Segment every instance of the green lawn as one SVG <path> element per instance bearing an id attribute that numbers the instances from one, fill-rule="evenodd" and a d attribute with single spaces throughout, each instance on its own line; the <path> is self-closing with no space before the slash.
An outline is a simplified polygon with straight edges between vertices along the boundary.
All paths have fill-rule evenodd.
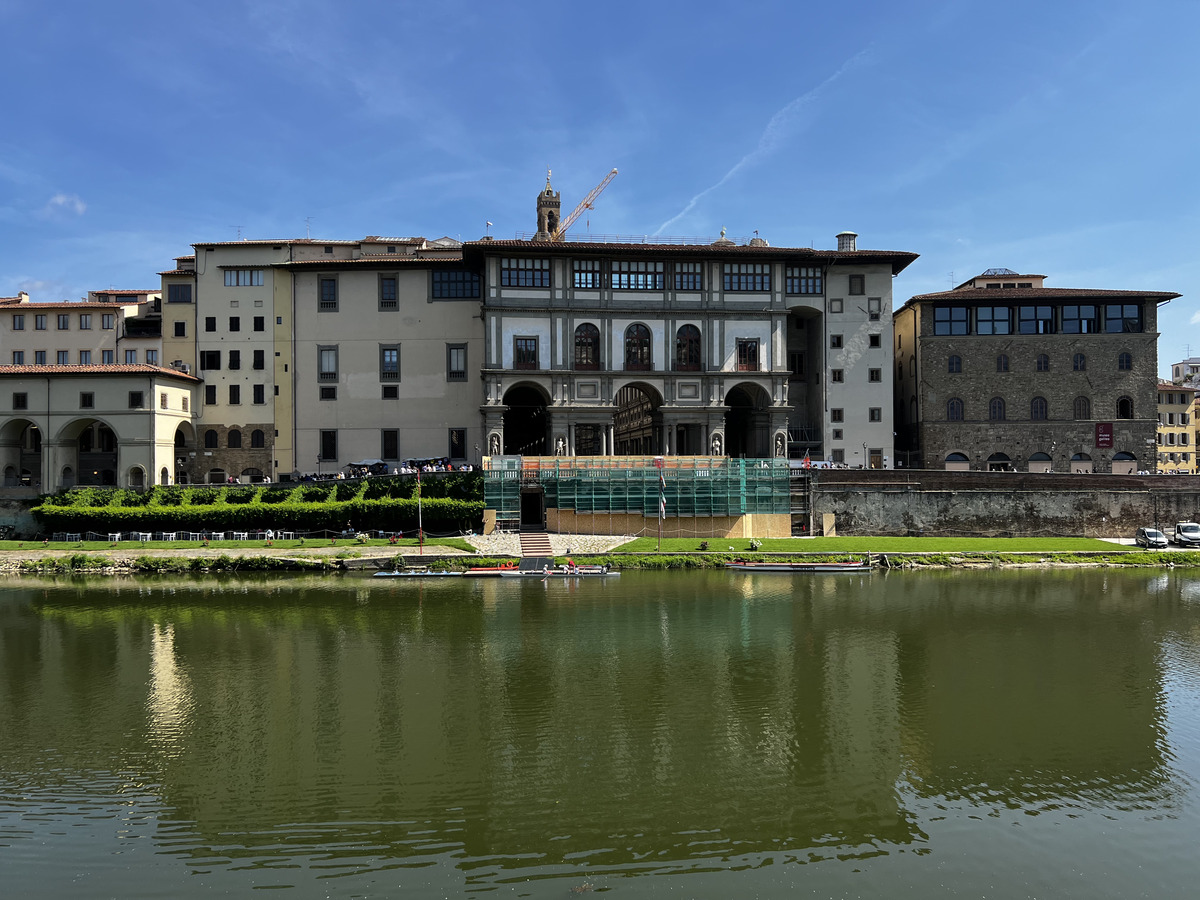
<path id="1" fill-rule="evenodd" d="M 122 541 L 114 544 L 106 541 L 55 542 L 0 540 L 0 550 L 72 550 L 97 551 L 146 549 L 161 550 L 202 548 L 204 544 L 198 541 Z M 353 539 L 312 538 L 305 540 L 273 540 L 270 550 L 285 550 L 321 548 L 335 546 L 348 548 L 395 549 L 415 549 L 419 546 L 416 538 L 398 539 L 394 544 L 386 539 L 372 539 L 363 544 Z M 450 548 L 470 553 L 477 552 L 462 538 L 427 538 L 423 544 L 426 552 L 436 553 L 438 548 Z M 209 549 L 267 549 L 267 541 L 254 539 L 243 541 L 213 541 L 208 544 Z"/>
<path id="2" fill-rule="evenodd" d="M 992 553 L 1114 551 L 1139 548 L 1125 547 L 1097 539 L 1061 537 L 1041 538 L 968 538 L 934 537 L 818 537 L 801 538 L 761 539 L 760 552 L 828 553 L 907 553 L 988 552 Z M 750 539 L 708 538 L 708 552 L 746 552 L 750 550 Z M 693 538 L 666 539 L 662 540 L 662 552 L 699 552 L 701 540 Z M 636 538 L 616 548 L 614 552 L 654 552 L 658 543 L 655 537 Z"/>

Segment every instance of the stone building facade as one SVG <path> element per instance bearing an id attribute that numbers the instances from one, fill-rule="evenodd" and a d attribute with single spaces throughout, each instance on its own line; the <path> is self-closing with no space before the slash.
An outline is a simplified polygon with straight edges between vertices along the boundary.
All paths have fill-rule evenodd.
<path id="1" fill-rule="evenodd" d="M 896 361 L 895 402 L 898 435 L 906 464 L 919 467 L 1000 471 L 1129 473 L 1153 468 L 1157 414 L 1157 306 L 1181 295 L 1176 293 L 1046 288 L 1043 275 L 1024 275 L 996 268 L 945 292 L 914 296 L 896 313 L 893 338 Z"/>

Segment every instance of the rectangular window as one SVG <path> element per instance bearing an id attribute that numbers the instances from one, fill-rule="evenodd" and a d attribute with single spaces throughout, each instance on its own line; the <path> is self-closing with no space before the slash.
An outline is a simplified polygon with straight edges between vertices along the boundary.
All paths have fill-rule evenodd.
<path id="1" fill-rule="evenodd" d="M 338 434 L 336 430 L 321 430 L 319 442 L 320 456 L 323 461 L 335 461 L 338 457 Z"/>
<path id="2" fill-rule="evenodd" d="M 851 274 L 849 277 L 849 286 L 848 293 L 853 296 L 865 294 L 865 276 L 862 274 Z"/>
<path id="3" fill-rule="evenodd" d="M 881 375 L 882 371 L 880 368 L 872 368 L 868 370 L 869 376 L 868 380 L 872 383 L 881 383 L 882 379 Z"/>
<path id="4" fill-rule="evenodd" d="M 173 333 L 176 338 L 186 338 L 186 321 L 175 321 L 173 324 Z"/>
<path id="5" fill-rule="evenodd" d="M 12 317 L 12 329 L 15 331 L 19 331 L 24 330 L 25 326 L 24 324 L 25 318 L 23 314 L 14 314 Z"/>
<path id="6" fill-rule="evenodd" d="M 538 366 L 538 337 L 514 337 L 514 369 L 521 369 L 536 370 Z"/>
<path id="7" fill-rule="evenodd" d="M 12 365 L 24 365 L 24 351 L 17 350 L 12 352 Z"/>
<path id="8" fill-rule="evenodd" d="M 240 370 L 240 350 L 230 350 L 228 353 L 228 370 Z"/>
<path id="9" fill-rule="evenodd" d="M 789 368 L 794 378 L 805 378 L 805 368 L 806 356 L 804 351 L 794 351 L 789 353 Z"/>
<path id="10" fill-rule="evenodd" d="M 94 392 L 81 392 L 80 397 L 80 409 L 94 409 Z"/>
<path id="11" fill-rule="evenodd" d="M 217 403 L 217 385 L 205 385 L 205 404 L 209 406 L 215 406 Z"/>
<path id="12" fill-rule="evenodd" d="M 240 317 L 236 316 L 231 316 L 229 319 L 228 331 L 233 332 L 240 332 Z"/>
<path id="13" fill-rule="evenodd" d="M 550 287 L 550 264 L 548 259 L 505 258 L 501 259 L 501 287 Z"/>
<path id="14" fill-rule="evenodd" d="M 1105 333 L 1140 333 L 1143 329 L 1141 306 L 1137 304 L 1110 304 L 1105 306 Z"/>
<path id="15" fill-rule="evenodd" d="M 612 289 L 623 290 L 661 291 L 664 286 L 664 266 L 663 262 L 638 261 L 614 261 L 612 265 Z"/>
<path id="16" fill-rule="evenodd" d="M 467 344 L 447 344 L 447 381 L 460 382 L 467 382 Z"/>
<path id="17" fill-rule="evenodd" d="M 868 334 L 868 344 L 869 348 L 881 348 L 881 335 L 877 334 Z"/>
<path id="18" fill-rule="evenodd" d="M 1020 306 L 1018 310 L 1018 328 L 1020 334 L 1050 334 L 1055 332 L 1054 308 L 1050 306 Z"/>
<path id="19" fill-rule="evenodd" d="M 265 384 L 257 383 L 252 386 L 253 403 L 256 405 L 260 405 L 265 404 Z"/>
<path id="20" fill-rule="evenodd" d="M 182 411 L 187 412 L 189 409 L 189 397 L 185 395 L 181 398 L 181 407 Z"/>
<path id="21" fill-rule="evenodd" d="M 231 287 L 262 286 L 264 282 L 262 269 L 227 269 L 224 273 L 224 286 Z"/>
<path id="22" fill-rule="evenodd" d="M 481 280 L 478 273 L 461 269 L 433 270 L 431 287 L 433 299 L 472 299 L 481 297 Z"/>
<path id="23" fill-rule="evenodd" d="M 766 292 L 771 290 L 771 283 L 770 264 L 758 263 L 724 263 L 723 268 L 723 287 L 726 292 Z"/>
<path id="24" fill-rule="evenodd" d="M 102 350 L 102 363 L 108 365 L 113 364 L 114 362 L 115 350 Z"/>
<path id="25" fill-rule="evenodd" d="M 91 350 L 81 350 L 79 353 L 79 365 L 91 365 Z"/>
<path id="26" fill-rule="evenodd" d="M 80 330 L 91 330 L 91 324 L 92 318 L 91 314 L 80 314 L 79 319 L 79 326 Z"/>
<path id="27" fill-rule="evenodd" d="M 759 340 L 739 339 L 736 344 L 737 356 L 737 371 L 759 371 Z"/>
<path id="28" fill-rule="evenodd" d="M 165 410 L 169 408 L 169 398 L 168 393 L 164 392 L 160 392 L 160 409 Z"/>
<path id="29" fill-rule="evenodd" d="M 832 440 L 843 440 L 843 429 L 832 429 Z"/>
<path id="30" fill-rule="evenodd" d="M 253 319 L 253 332 L 265 332 L 265 317 L 261 316 L 255 316 Z"/>
<path id="31" fill-rule="evenodd" d="M 130 391 L 128 394 L 128 408 L 133 409 L 139 409 L 144 408 L 144 395 L 142 391 Z"/>
<path id="32" fill-rule="evenodd" d="M 836 448 L 831 451 L 831 462 L 839 464 L 843 464 L 845 461 L 845 451 L 841 448 Z"/>
<path id="33" fill-rule="evenodd" d="M 982 335 L 1006 335 L 1012 333 L 1012 311 L 1010 307 L 992 306 L 977 307 L 976 314 L 976 333 Z"/>
<path id="34" fill-rule="evenodd" d="M 192 286 L 189 284 L 173 284 L 168 286 L 167 296 L 168 303 L 192 303 Z"/>
<path id="35" fill-rule="evenodd" d="M 398 276 L 394 274 L 381 274 L 378 279 L 378 309 L 383 310 L 394 310 L 398 308 Z"/>
<path id="36" fill-rule="evenodd" d="M 56 364 L 65 365 L 69 364 L 69 351 L 63 350 L 56 351 Z"/>
<path id="37" fill-rule="evenodd" d="M 819 294 L 823 292 L 822 273 L 820 267 L 787 267 L 785 271 L 785 290 L 788 295 L 811 294 Z"/>
<path id="38" fill-rule="evenodd" d="M 841 349 L 843 346 L 843 334 L 830 334 L 830 349 Z"/>
<path id="39" fill-rule="evenodd" d="M 399 345 L 379 345 L 379 376 L 381 381 L 400 381 L 400 372 Z"/>
<path id="40" fill-rule="evenodd" d="M 240 385 L 236 384 L 232 384 L 228 386 L 228 401 L 230 405 L 236 405 L 240 404 Z"/>
<path id="41" fill-rule="evenodd" d="M 844 370 L 839 368 L 830 370 L 830 381 L 833 383 L 844 383 Z"/>
<path id="42" fill-rule="evenodd" d="M 265 369 L 265 351 L 261 349 L 257 349 L 253 351 L 253 359 L 252 368 L 256 370 L 261 370 Z"/>
<path id="43" fill-rule="evenodd" d="M 869 409 L 869 422 L 882 422 L 882 408 L 874 407 Z"/>
<path id="44" fill-rule="evenodd" d="M 382 388 L 381 398 L 385 400 L 392 399 L 398 399 L 398 386 L 394 385 L 383 385 Z"/>
<path id="45" fill-rule="evenodd" d="M 830 421 L 840 423 L 844 421 L 844 411 L 840 408 L 834 408 L 830 410 Z"/>
<path id="46" fill-rule="evenodd" d="M 110 313 L 102 315 L 102 330 L 111 330 L 114 328 L 115 320 L 115 315 Z"/>
<path id="47" fill-rule="evenodd" d="M 24 410 L 28 409 L 28 400 L 27 393 L 24 392 L 12 393 L 12 410 Z"/>
<path id="48" fill-rule="evenodd" d="M 69 330 L 69 321 L 70 317 L 69 314 L 59 314 L 57 317 L 57 330 Z"/>
<path id="49" fill-rule="evenodd" d="M 461 460 L 466 459 L 466 429 L 462 428 L 449 428 L 448 455 L 452 460 Z"/>
<path id="50" fill-rule="evenodd" d="M 399 459 L 399 429 L 381 429 L 381 445 L 380 458 L 389 461 Z"/>
<path id="51" fill-rule="evenodd" d="M 34 353 L 34 360 L 36 365 L 46 365 L 46 350 L 36 350 Z"/>
<path id="52" fill-rule="evenodd" d="M 881 314 L 882 298 L 876 297 L 872 297 L 868 299 L 868 316 L 870 321 L 879 321 Z"/>
<path id="53" fill-rule="evenodd" d="M 831 298 L 829 301 L 829 312 L 832 314 L 841 314 L 843 311 L 843 298 Z"/>
<path id="54" fill-rule="evenodd" d="M 220 370 L 221 366 L 221 352 L 217 350 L 206 350 L 200 352 L 200 368 L 202 371 L 209 370 Z"/>
<path id="55" fill-rule="evenodd" d="M 697 292 L 702 290 L 702 264 L 698 262 L 681 262 L 674 264 L 674 287 L 676 291 Z"/>
<path id="56" fill-rule="evenodd" d="M 216 316 L 210 316 L 205 318 L 205 332 L 216 332 Z"/>
<path id="57" fill-rule="evenodd" d="M 323 277 L 318 280 L 318 312 L 338 311 L 338 283 L 336 278 L 330 277 Z"/>
<path id="58" fill-rule="evenodd" d="M 126 364 L 137 364 L 137 349 L 127 349 L 125 352 L 124 360 Z"/>
<path id="59" fill-rule="evenodd" d="M 156 365 L 158 364 L 158 350 L 154 349 L 147 349 L 145 352 L 145 359 L 147 364 Z"/>
<path id="60" fill-rule="evenodd" d="M 318 381 L 336 381 L 338 377 L 338 347 L 334 346 L 318 346 Z"/>
<path id="61" fill-rule="evenodd" d="M 1095 305 L 1072 305 L 1062 306 L 1062 332 L 1069 334 L 1095 333 L 1099 331 L 1099 307 Z"/>
<path id="62" fill-rule="evenodd" d="M 35 315 L 35 330 L 46 330 L 47 326 L 47 316 L 43 314 Z"/>
<path id="63" fill-rule="evenodd" d="M 600 289 L 602 285 L 600 266 L 600 260 L 577 260 L 573 260 L 573 287 L 577 289 Z"/>
<path id="64" fill-rule="evenodd" d="M 934 334 L 939 335 L 969 335 L 969 307 L 937 307 L 934 311 Z"/>

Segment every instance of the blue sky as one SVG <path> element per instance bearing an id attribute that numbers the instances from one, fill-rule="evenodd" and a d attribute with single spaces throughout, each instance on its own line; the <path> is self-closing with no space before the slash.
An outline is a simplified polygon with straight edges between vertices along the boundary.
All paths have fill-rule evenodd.
<path id="1" fill-rule="evenodd" d="M 156 287 L 156 274 L 200 240 L 300 237 L 351 239 L 369 235 L 479 238 L 489 219 L 498 238 L 535 228 L 534 201 L 549 165 L 566 212 L 614 167 L 621 171 L 577 230 L 626 235 L 745 236 L 757 231 L 773 245 L 833 248 L 838 230 L 855 230 L 862 248 L 915 251 L 922 257 L 894 282 L 897 305 L 912 294 L 945 288 L 995 265 L 1047 275 L 1049 286 L 1171 290 L 1185 295 L 1161 309 L 1160 371 L 1187 354 L 1200 355 L 1200 190 L 1195 172 L 1200 103 L 1200 2 L 812 2 L 464 3 L 188 2 L 46 3 L 0 0 L 6 84 L 0 155 L 0 297 L 27 289 L 36 300 L 76 299 L 89 289 Z"/>

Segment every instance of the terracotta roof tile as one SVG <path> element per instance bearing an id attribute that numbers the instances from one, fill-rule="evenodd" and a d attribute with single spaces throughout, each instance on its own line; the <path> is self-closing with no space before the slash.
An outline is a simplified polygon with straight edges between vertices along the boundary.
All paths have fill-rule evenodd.
<path id="1" fill-rule="evenodd" d="M 1096 289 L 1056 288 L 1004 288 L 994 289 L 956 290 L 915 295 L 908 301 L 956 301 L 968 304 L 989 305 L 997 301 L 1046 300 L 1085 299 L 1130 299 L 1145 298 L 1163 302 L 1183 296 L 1173 292 Z"/>
<path id="2" fill-rule="evenodd" d="M 172 376 L 195 382 L 202 381 L 198 377 L 169 368 L 145 364 L 75 365 L 0 365 L 0 376 L 91 375 L 132 374 L 155 374 Z"/>
<path id="3" fill-rule="evenodd" d="M 160 276 L 196 276 L 197 274 L 196 270 L 192 269 L 178 269 L 174 270 L 169 270 L 155 273 Z"/>
<path id="4" fill-rule="evenodd" d="M 20 303 L 18 298 L 0 298 L 0 307 L 23 310 L 54 310 L 58 312 L 85 309 L 121 309 L 141 304 L 135 300 L 91 301 L 83 300 L 36 302 L 28 302 Z"/>

